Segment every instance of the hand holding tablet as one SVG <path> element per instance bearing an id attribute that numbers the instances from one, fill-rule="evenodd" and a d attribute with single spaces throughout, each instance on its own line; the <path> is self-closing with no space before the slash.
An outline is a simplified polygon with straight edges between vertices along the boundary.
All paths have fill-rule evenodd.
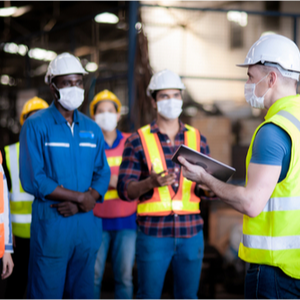
<path id="1" fill-rule="evenodd" d="M 177 150 L 173 156 L 172 161 L 176 163 L 181 165 L 182 164 L 178 161 L 178 157 L 181 156 L 185 158 L 189 163 L 203 167 L 206 171 L 216 178 L 222 181 L 227 182 L 229 178 L 233 175 L 236 170 L 233 168 L 221 162 L 207 156 L 188 147 L 182 144 Z"/>

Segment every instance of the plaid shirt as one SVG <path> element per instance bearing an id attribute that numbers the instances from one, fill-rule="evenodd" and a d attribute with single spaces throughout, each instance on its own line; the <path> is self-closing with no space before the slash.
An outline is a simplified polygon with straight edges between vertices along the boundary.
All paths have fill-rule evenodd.
<path id="1" fill-rule="evenodd" d="M 167 216 L 137 216 L 137 222 L 142 232 L 148 235 L 159 237 L 167 237 L 188 238 L 197 234 L 203 228 L 203 220 L 199 214 L 179 215 L 172 213 Z M 117 187 L 120 198 L 126 201 L 132 201 L 128 197 L 127 190 L 128 184 L 132 181 L 140 181 L 149 177 L 149 172 L 146 159 L 139 135 L 136 131 L 126 141 L 121 164 L 119 171 L 118 185 Z M 155 120 L 151 124 L 151 133 L 157 133 L 165 156 L 168 173 L 175 173 L 177 177 L 177 182 L 171 186 L 176 194 L 179 185 L 180 173 L 180 166 L 172 162 L 171 158 L 180 145 L 184 143 L 184 132 L 188 130 L 180 120 L 180 128 L 175 138 L 174 147 L 171 143 L 167 135 L 160 132 L 160 131 Z M 209 155 L 209 148 L 206 142 L 206 138 L 202 134 L 200 145 L 202 153 Z M 153 189 L 140 197 L 141 201 L 150 199 L 153 194 Z"/>

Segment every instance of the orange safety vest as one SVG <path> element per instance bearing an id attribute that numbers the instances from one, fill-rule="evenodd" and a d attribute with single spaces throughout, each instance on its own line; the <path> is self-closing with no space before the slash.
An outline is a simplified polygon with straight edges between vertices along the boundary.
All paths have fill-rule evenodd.
<path id="1" fill-rule="evenodd" d="M 116 189 L 109 188 L 107 192 L 104 197 L 104 203 L 97 203 L 94 208 L 94 215 L 98 217 L 105 218 L 113 218 L 126 217 L 131 215 L 136 211 L 137 205 L 137 201 L 129 202 L 124 201 L 120 199 Z M 123 137 L 119 144 L 116 148 L 112 149 L 105 150 L 106 155 L 109 166 L 111 171 L 111 175 L 118 175 L 120 165 L 122 161 L 122 155 L 124 148 L 125 143 L 127 139 L 131 134 L 126 133 L 122 133 Z"/>
<path id="2" fill-rule="evenodd" d="M 183 177 L 182 172 L 180 172 L 180 180 L 177 193 L 175 194 L 171 186 L 166 186 L 155 188 L 151 199 L 143 201 L 139 201 L 137 209 L 138 215 L 145 216 L 165 216 L 174 213 L 182 215 L 191 214 L 196 214 L 200 213 L 200 206 L 199 208 L 200 199 L 194 194 L 196 183 L 191 181 L 190 181 Z M 139 136 L 140 136 L 146 159 L 149 171 L 150 174 L 151 170 L 151 164 L 156 173 L 159 173 L 167 169 L 166 162 L 162 147 L 158 137 L 157 133 L 151 133 L 151 129 L 150 125 L 146 125 L 138 130 Z M 184 144 L 189 147 L 197 151 L 200 151 L 200 134 L 198 130 L 188 125 L 185 125 L 187 131 L 184 132 Z"/>
<path id="3" fill-rule="evenodd" d="M 4 254 L 5 248 L 5 240 L 4 223 L 4 193 L 3 178 L 3 174 L 4 173 L 0 172 L 0 258 L 2 258 Z M 2 164 L 2 155 L 0 151 L 0 164 Z"/>

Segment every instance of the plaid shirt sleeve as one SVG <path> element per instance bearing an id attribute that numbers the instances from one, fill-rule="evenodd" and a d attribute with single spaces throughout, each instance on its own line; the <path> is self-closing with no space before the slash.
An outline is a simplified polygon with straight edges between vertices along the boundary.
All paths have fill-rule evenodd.
<path id="1" fill-rule="evenodd" d="M 145 171 L 140 161 L 144 159 L 141 156 L 143 151 L 141 143 L 140 138 L 137 132 L 135 132 L 128 138 L 125 144 L 123 153 L 122 158 L 122 162 L 119 169 L 118 182 L 117 187 L 118 193 L 121 199 L 127 201 L 134 201 L 128 198 L 127 190 L 128 184 L 133 181 L 139 181 Z"/>
<path id="2" fill-rule="evenodd" d="M 200 152 L 206 155 L 210 156 L 210 151 L 209 146 L 208 146 L 206 137 L 201 134 L 200 143 Z"/>
<path id="3" fill-rule="evenodd" d="M 200 188 L 197 194 L 201 197 L 201 200 L 215 200 L 219 199 L 218 197 L 211 192 L 210 191 L 206 191 Z M 210 156 L 210 151 L 208 143 L 207 145 L 207 140 L 205 136 L 201 135 L 200 148 L 200 152 L 206 155 Z"/>

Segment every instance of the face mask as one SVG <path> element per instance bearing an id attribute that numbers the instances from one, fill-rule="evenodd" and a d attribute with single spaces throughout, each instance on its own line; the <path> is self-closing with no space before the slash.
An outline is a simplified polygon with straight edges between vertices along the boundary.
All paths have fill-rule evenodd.
<path id="1" fill-rule="evenodd" d="M 84 90 L 80 88 L 76 87 L 69 87 L 61 89 L 57 89 L 57 87 L 53 84 L 57 91 L 59 92 L 60 98 L 58 101 L 66 110 L 72 111 L 78 108 L 82 103 L 84 99 Z"/>
<path id="2" fill-rule="evenodd" d="M 95 121 L 99 126 L 99 127 L 105 131 L 109 132 L 113 130 L 117 127 L 117 115 L 116 113 L 104 112 L 105 113 L 100 113 L 95 115 Z"/>
<path id="3" fill-rule="evenodd" d="M 157 101 L 157 110 L 159 114 L 167 119 L 174 119 L 178 118 L 182 111 L 182 108 L 183 102 L 184 101 L 172 98 L 170 99 L 159 101 Z"/>
<path id="4" fill-rule="evenodd" d="M 269 90 L 271 88 L 268 88 L 264 95 L 261 97 L 257 97 L 255 94 L 255 89 L 258 84 L 265 78 L 270 74 L 267 74 L 266 76 L 261 79 L 258 83 L 248 84 L 246 82 L 244 89 L 244 93 L 246 101 L 251 105 L 251 107 L 263 109 L 264 107 L 264 97 Z"/>

